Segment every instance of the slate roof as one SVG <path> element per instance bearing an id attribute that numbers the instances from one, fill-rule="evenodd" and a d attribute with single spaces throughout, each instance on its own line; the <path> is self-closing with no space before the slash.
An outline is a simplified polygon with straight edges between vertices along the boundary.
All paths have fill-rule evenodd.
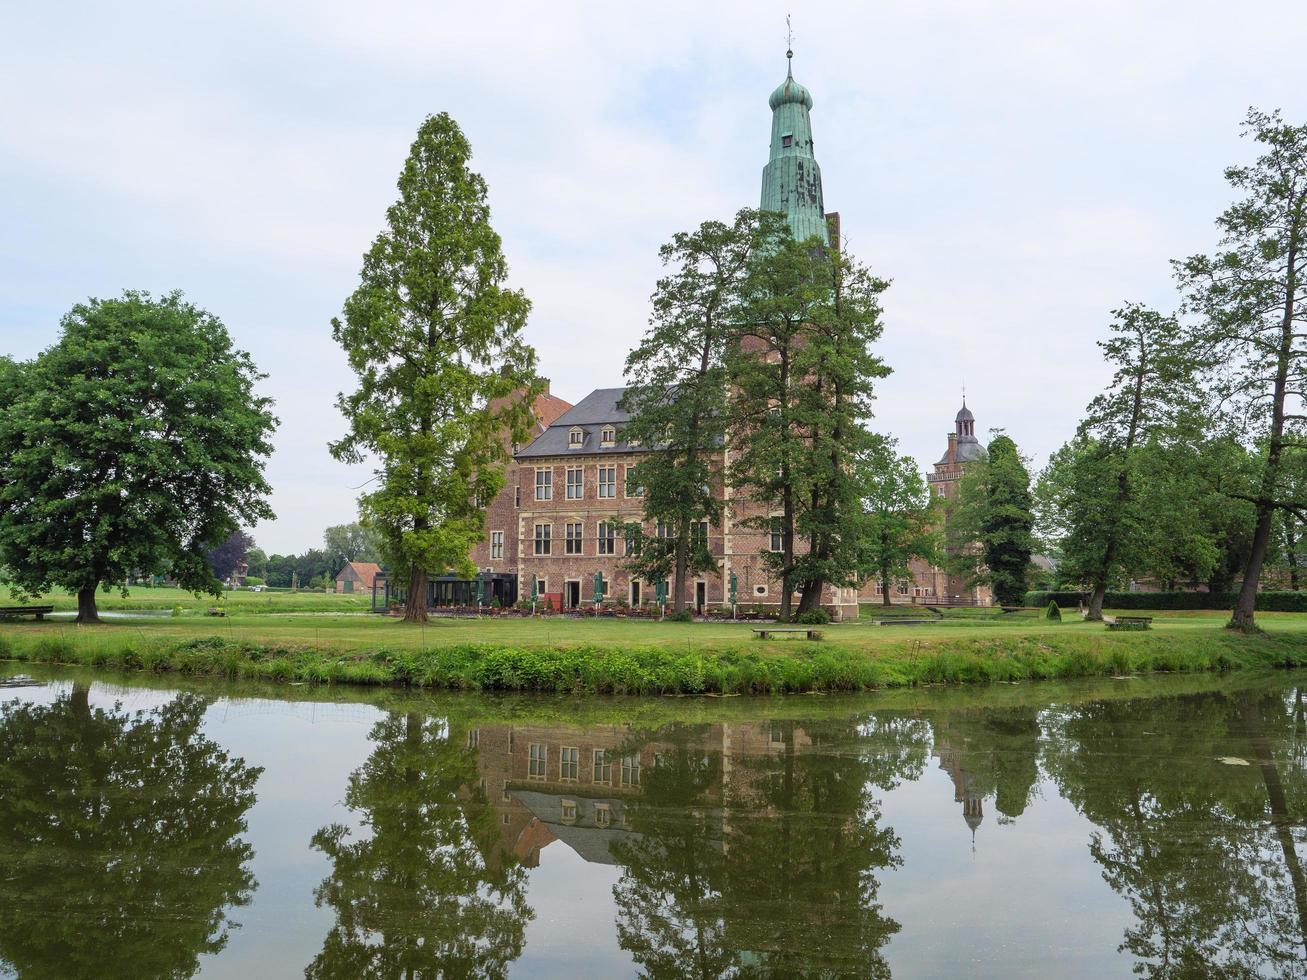
<path id="1" fill-rule="evenodd" d="M 629 413 L 618 407 L 618 403 L 625 392 L 626 388 L 604 388 L 593 391 L 574 406 L 555 418 L 546 430 L 534 440 L 515 454 L 517 459 L 576 454 L 612 454 L 629 452 L 632 448 L 623 438 L 623 426 L 629 419 Z M 610 446 L 600 446 L 601 429 L 606 425 L 613 425 L 616 429 L 617 440 Z M 579 448 L 570 448 L 570 433 L 573 428 L 582 428 L 583 442 Z"/>
<path id="2" fill-rule="evenodd" d="M 987 457 L 986 451 L 975 436 L 959 436 L 954 451 L 954 462 L 963 463 L 983 459 Z M 947 450 L 945 454 L 935 465 L 942 465 L 949 462 Z"/>

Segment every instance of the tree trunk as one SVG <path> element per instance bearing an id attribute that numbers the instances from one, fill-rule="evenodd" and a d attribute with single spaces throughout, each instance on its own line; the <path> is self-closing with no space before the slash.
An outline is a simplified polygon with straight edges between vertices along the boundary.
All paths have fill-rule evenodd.
<path id="1" fill-rule="evenodd" d="M 96 585 L 83 586 L 78 592 L 78 611 L 76 623 L 81 624 L 96 624 L 100 623 L 96 601 Z"/>
<path id="2" fill-rule="evenodd" d="M 687 576 L 689 522 L 682 520 L 677 527 L 677 538 L 674 551 L 673 593 L 673 613 L 679 613 L 684 611 L 686 605 L 685 588 Z"/>
<path id="3" fill-rule="evenodd" d="M 75 681 L 73 687 L 70 698 L 72 707 L 79 720 L 85 720 L 90 718 L 89 696 L 90 683 L 82 681 Z"/>
<path id="4" fill-rule="evenodd" d="M 408 594 L 405 605 L 405 621 L 425 624 L 428 620 L 428 606 L 427 602 L 428 580 L 427 572 L 420 566 L 414 565 L 410 570 Z"/>
<path id="5" fill-rule="evenodd" d="M 1234 629 L 1255 630 L 1255 605 L 1257 589 L 1268 548 L 1280 477 L 1287 385 L 1295 335 L 1296 270 L 1298 242 L 1291 237 L 1288 250 L 1283 315 L 1275 381 L 1271 406 L 1271 423 L 1267 457 L 1257 505 L 1257 525 L 1243 581 L 1230 625 Z"/>
<path id="6" fill-rule="evenodd" d="M 882 570 L 881 580 L 882 588 L 882 602 L 883 606 L 887 607 L 891 606 L 891 602 L 890 591 L 891 581 L 888 568 Z"/>
<path id="7" fill-rule="evenodd" d="M 1286 561 L 1288 566 L 1290 587 L 1292 591 L 1299 591 L 1299 569 L 1296 551 L 1298 541 L 1294 531 L 1294 526 L 1296 519 L 1293 514 L 1286 512 L 1284 519 L 1284 530 L 1286 554 Z"/>
<path id="8" fill-rule="evenodd" d="M 1105 599 L 1106 587 L 1106 579 L 1100 579 L 1096 584 L 1091 594 L 1089 605 L 1085 618 L 1088 621 L 1103 621 L 1102 611 Z"/>

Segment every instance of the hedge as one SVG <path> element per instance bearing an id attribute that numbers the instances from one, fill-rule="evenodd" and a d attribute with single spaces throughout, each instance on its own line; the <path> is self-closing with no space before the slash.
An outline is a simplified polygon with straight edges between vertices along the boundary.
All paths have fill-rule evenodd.
<path id="1" fill-rule="evenodd" d="M 1236 593 L 1186 592 L 1109 592 L 1105 596 L 1104 608 L 1136 610 L 1233 610 L 1236 598 Z M 1267 591 L 1257 593 L 1256 609 L 1262 611 L 1307 612 L 1307 592 L 1281 591 Z M 1088 602 L 1088 593 L 1069 591 L 1041 591 L 1027 593 L 1024 602 L 1026 607 L 1046 607 L 1051 600 L 1061 606 L 1077 606 L 1081 601 Z"/>

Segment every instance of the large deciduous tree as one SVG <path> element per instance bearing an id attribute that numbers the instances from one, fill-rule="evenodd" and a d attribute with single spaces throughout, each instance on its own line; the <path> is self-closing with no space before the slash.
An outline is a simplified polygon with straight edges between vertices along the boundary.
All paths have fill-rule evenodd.
<path id="1" fill-rule="evenodd" d="M 898 455 L 895 439 L 883 437 L 857 462 L 855 472 L 864 509 L 862 524 L 857 536 L 861 553 L 860 572 L 863 579 L 873 578 L 881 584 L 883 605 L 890 606 L 893 583 L 911 577 L 910 561 L 915 558 L 933 559 L 937 548 L 936 534 L 932 527 L 933 510 L 929 490 L 916 461 L 911 457 Z"/>
<path id="2" fill-rule="evenodd" d="M 534 350 L 521 339 L 530 304 L 523 293 L 506 288 L 507 268 L 499 237 L 491 227 L 485 180 L 468 168 L 472 150 L 460 127 L 445 113 L 424 120 L 398 181 L 399 199 L 387 211 L 387 226 L 364 257 L 360 285 L 344 304 L 343 318 L 333 320 L 333 337 L 342 345 L 359 380 L 358 389 L 336 401 L 351 426 L 348 435 L 330 446 L 334 457 L 354 463 L 374 455 L 378 488 L 360 499 L 362 521 L 378 531 L 387 556 L 408 573 L 406 619 L 427 620 L 427 570 L 473 572 L 468 549 L 484 535 L 484 513 L 479 501 L 492 499 L 503 486 L 507 444 L 526 439 L 536 387 Z"/>
<path id="3" fill-rule="evenodd" d="M 987 459 L 972 464 L 962 479 L 958 498 L 946 526 L 952 544 L 950 565 L 973 581 L 990 585 L 1001 605 L 1018 605 L 1023 602 L 1033 545 L 1033 499 L 1028 471 L 1016 445 L 1010 437 L 1001 434 L 994 437 L 987 448 Z"/>
<path id="4" fill-rule="evenodd" d="M 330 572 L 333 578 L 347 563 L 355 561 L 366 562 L 381 562 L 380 546 L 372 530 L 356 522 L 328 527 L 323 531 L 324 549 L 329 558 L 331 565 Z"/>
<path id="5" fill-rule="evenodd" d="M 1164 454 L 1173 465 L 1183 456 L 1196 433 L 1196 407 L 1192 395 L 1195 364 L 1187 345 L 1180 340 L 1177 320 L 1136 303 L 1114 311 L 1110 338 L 1098 343 L 1115 372 L 1107 388 L 1091 401 L 1074 443 L 1055 454 L 1042 482 L 1041 494 L 1049 506 L 1042 508 L 1057 527 L 1064 572 L 1090 586 L 1088 619 L 1101 621 L 1104 596 L 1114 577 L 1146 567 L 1156 531 L 1173 527 L 1167 516 L 1186 508 L 1190 501 L 1140 477 L 1140 470 L 1150 459 Z"/>
<path id="6" fill-rule="evenodd" d="M 1278 113 L 1249 110 L 1244 132 L 1262 146 L 1262 152 L 1252 164 L 1227 168 L 1226 181 L 1244 195 L 1216 220 L 1222 235 L 1217 253 L 1193 256 L 1175 263 L 1177 277 L 1187 297 L 1186 309 L 1198 318 L 1192 335 L 1214 363 L 1213 382 L 1219 398 L 1252 425 L 1267 447 L 1258 478 L 1246 497 L 1256 508 L 1256 524 L 1230 626 L 1243 629 L 1255 628 L 1255 597 L 1269 549 L 1276 510 L 1307 512 L 1307 501 L 1289 498 L 1284 480 L 1290 457 L 1303 453 L 1304 443 L 1290 435 L 1288 426 L 1307 419 L 1302 406 L 1307 382 L 1307 226 L 1307 126 L 1286 124 Z"/>
<path id="7" fill-rule="evenodd" d="M 148 293 L 128 291 L 120 298 L 79 303 L 63 318 L 61 339 L 31 362 L 0 370 L 0 563 L 8 568 L 14 584 L 31 595 L 57 586 L 78 594 L 78 623 L 98 622 L 95 598 L 98 586 L 122 585 L 130 575 L 154 573 L 166 567 L 183 588 L 216 592 L 218 585 L 206 560 L 209 549 L 244 524 L 271 517 L 263 469 L 275 423 L 268 399 L 254 394 L 258 374 L 248 354 L 234 348 L 222 322 L 173 293 L 155 300 Z"/>
<path id="8" fill-rule="evenodd" d="M 673 610 L 679 612 L 685 608 L 687 577 L 717 568 L 703 541 L 691 534 L 698 521 L 720 526 L 724 504 L 714 491 L 722 482 L 720 450 L 726 438 L 727 408 L 726 354 L 733 337 L 740 285 L 754 247 L 759 240 L 759 213 L 742 209 L 731 224 L 710 220 L 691 233 L 678 233 L 660 249 L 660 259 L 672 271 L 658 281 L 653 297 L 650 329 L 625 362 L 628 386 L 622 402 L 631 417 L 625 428 L 625 440 L 652 450 L 631 471 L 628 483 L 644 488 L 644 519 L 664 525 L 668 534 L 644 542 L 639 554 L 629 557 L 632 569 L 659 579 L 671 569 Z"/>
<path id="9" fill-rule="evenodd" d="M 222 542 L 207 552 L 206 559 L 213 574 L 219 581 L 226 581 L 243 565 L 247 565 L 253 538 L 243 530 L 237 529 Z"/>

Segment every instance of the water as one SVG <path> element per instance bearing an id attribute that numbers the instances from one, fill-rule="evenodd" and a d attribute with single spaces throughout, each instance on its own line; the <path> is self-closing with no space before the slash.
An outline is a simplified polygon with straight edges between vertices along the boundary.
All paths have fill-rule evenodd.
<path id="1" fill-rule="evenodd" d="M 897 693 L 857 698 L 594 700 L 417 696 L 400 692 L 230 686 L 62 671 L 38 674 L 38 686 L 0 689 L 0 975 L 34 978 L 524 976 L 1307 977 L 1307 717 L 1307 675 L 1196 677 Z"/>

